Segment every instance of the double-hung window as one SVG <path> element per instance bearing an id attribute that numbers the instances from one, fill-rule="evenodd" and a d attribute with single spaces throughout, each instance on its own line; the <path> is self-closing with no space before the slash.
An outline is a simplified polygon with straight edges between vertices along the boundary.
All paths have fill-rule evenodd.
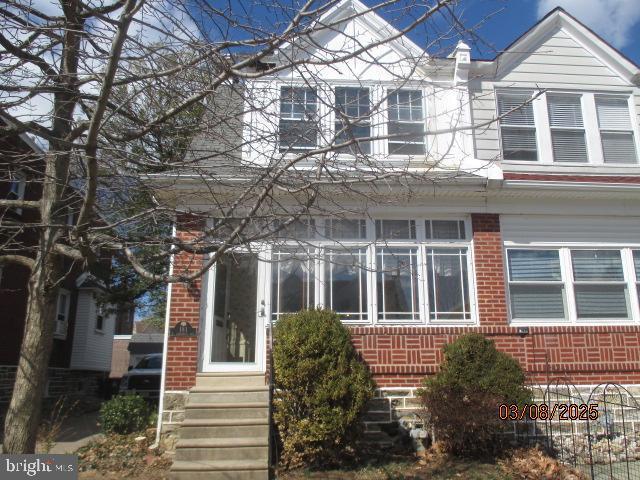
<path id="1" fill-rule="evenodd" d="M 497 100 L 503 156 L 505 160 L 536 161 L 538 157 L 537 153 L 536 130 L 533 108 L 531 101 L 532 92 L 498 92 Z"/>
<path id="2" fill-rule="evenodd" d="M 424 155 L 426 151 L 425 146 L 425 123 L 422 91 L 401 89 L 390 92 L 388 96 L 388 145 L 389 154 L 406 155 Z"/>
<path id="3" fill-rule="evenodd" d="M 65 339 L 67 335 L 70 305 L 70 293 L 66 290 L 61 289 L 58 294 L 56 312 L 56 322 L 54 334 L 55 338 Z"/>
<path id="4" fill-rule="evenodd" d="M 318 134 L 318 99 L 316 89 L 303 87 L 282 87 L 280 101 L 279 138 L 279 148 L 281 152 L 311 149 L 317 146 Z"/>
<path id="5" fill-rule="evenodd" d="M 578 320 L 629 319 L 629 307 L 627 287 L 620 250 L 572 250 L 571 255 L 577 316 Z"/>
<path id="6" fill-rule="evenodd" d="M 368 88 L 351 87 L 335 87 L 335 121 L 336 143 L 339 144 L 354 142 L 339 150 L 343 153 L 349 153 L 355 155 L 360 153 L 369 154 L 371 151 L 371 141 L 359 141 L 359 139 L 371 137 L 371 123 L 370 121 L 371 109 L 370 97 Z"/>
<path id="7" fill-rule="evenodd" d="M 588 157 L 580 95 L 562 94 L 551 94 L 547 96 L 547 102 L 553 152 L 553 158 L 555 162 L 588 162 Z"/>
<path id="8" fill-rule="evenodd" d="M 634 136 L 629 111 L 628 103 L 626 98 L 610 96 L 596 96 L 596 108 L 604 158 L 604 163 L 612 163 L 633 164 L 637 164 L 637 155 Z"/>

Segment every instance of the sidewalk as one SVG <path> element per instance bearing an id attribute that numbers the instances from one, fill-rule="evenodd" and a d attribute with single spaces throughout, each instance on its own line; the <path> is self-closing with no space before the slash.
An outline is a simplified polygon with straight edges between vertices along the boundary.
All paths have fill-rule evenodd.
<path id="1" fill-rule="evenodd" d="M 94 439 L 102 435 L 97 424 L 98 412 L 92 412 L 77 416 L 72 416 L 66 419 L 63 424 L 60 432 L 53 447 L 49 453 L 60 454 L 69 453 L 73 453 Z M 42 452 L 43 445 L 38 444 L 35 450 L 39 453 Z"/>

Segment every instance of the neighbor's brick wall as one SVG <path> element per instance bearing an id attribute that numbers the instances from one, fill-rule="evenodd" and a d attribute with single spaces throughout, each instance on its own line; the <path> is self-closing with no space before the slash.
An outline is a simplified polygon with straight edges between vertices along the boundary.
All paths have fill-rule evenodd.
<path id="1" fill-rule="evenodd" d="M 166 390 L 189 390 L 195 383 L 198 360 L 198 336 L 188 337 L 181 337 L 169 336 L 167 344 L 166 375 L 165 386 Z M 171 287 L 170 318 L 170 329 L 180 322 L 185 321 L 199 332 L 201 279 L 199 278 L 190 283 L 174 283 Z M 203 266 L 203 256 L 186 253 L 181 253 L 174 256 L 173 275 L 186 274 L 197 271 Z M 201 221 L 187 217 L 182 217 L 178 219 L 177 236 L 184 240 L 193 239 L 203 228 Z"/>

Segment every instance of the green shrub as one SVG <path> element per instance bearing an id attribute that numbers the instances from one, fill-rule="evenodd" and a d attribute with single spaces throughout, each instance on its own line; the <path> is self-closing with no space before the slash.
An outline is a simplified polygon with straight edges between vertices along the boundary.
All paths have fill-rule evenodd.
<path id="1" fill-rule="evenodd" d="M 434 376 L 424 380 L 422 389 L 418 392 L 429 421 L 434 431 L 435 438 L 449 453 L 473 455 L 495 453 L 501 446 L 501 431 L 509 424 L 499 419 L 499 407 L 501 403 L 522 405 L 531 401 L 531 391 L 525 387 L 525 375 L 518 362 L 508 355 L 497 350 L 493 342 L 478 334 L 473 333 L 462 336 L 452 343 L 444 346 L 444 360 L 438 373 Z"/>
<path id="2" fill-rule="evenodd" d="M 100 409 L 99 418 L 100 425 L 105 433 L 126 434 L 142 431 L 149 426 L 151 411 L 150 407 L 142 397 L 138 395 L 119 395 L 104 403 Z"/>
<path id="3" fill-rule="evenodd" d="M 284 467 L 329 465 L 337 461 L 344 452 L 350 448 L 360 432 L 360 420 L 374 391 L 374 382 L 366 366 L 361 360 L 352 344 L 348 329 L 341 324 L 339 316 L 333 312 L 320 310 L 308 310 L 279 319 L 274 329 L 273 361 L 276 390 L 274 397 L 274 417 L 282 443 L 282 454 L 281 461 Z"/>

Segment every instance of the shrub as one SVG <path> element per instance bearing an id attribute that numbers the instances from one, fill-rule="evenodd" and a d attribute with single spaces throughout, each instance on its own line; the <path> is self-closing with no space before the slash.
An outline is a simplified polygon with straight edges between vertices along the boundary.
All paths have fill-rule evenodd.
<path id="1" fill-rule="evenodd" d="M 374 382 L 366 366 L 361 360 L 352 344 L 348 329 L 341 324 L 339 316 L 333 312 L 320 310 L 310 310 L 287 316 L 278 321 L 274 329 L 273 365 L 276 387 L 274 398 L 274 417 L 282 442 L 282 463 L 284 467 L 328 465 L 339 460 L 340 454 L 353 445 L 360 431 L 360 420 L 374 391 Z"/>
<path id="2" fill-rule="evenodd" d="M 434 376 L 424 380 L 422 389 L 418 392 L 430 423 L 434 430 L 435 438 L 449 453 L 474 455 L 494 453 L 502 446 L 500 433 L 508 424 L 499 418 L 499 405 L 502 403 L 522 405 L 531 401 L 531 392 L 525 387 L 525 375 L 518 362 L 508 355 L 496 349 L 494 343 L 481 335 L 473 333 L 461 336 L 454 342 L 444 347 L 444 360 L 438 373 Z"/>
<path id="3" fill-rule="evenodd" d="M 104 403 L 100 409 L 99 418 L 100 425 L 105 433 L 126 434 L 142 431 L 148 426 L 150 421 L 151 409 L 144 399 L 138 395 L 119 395 Z"/>

